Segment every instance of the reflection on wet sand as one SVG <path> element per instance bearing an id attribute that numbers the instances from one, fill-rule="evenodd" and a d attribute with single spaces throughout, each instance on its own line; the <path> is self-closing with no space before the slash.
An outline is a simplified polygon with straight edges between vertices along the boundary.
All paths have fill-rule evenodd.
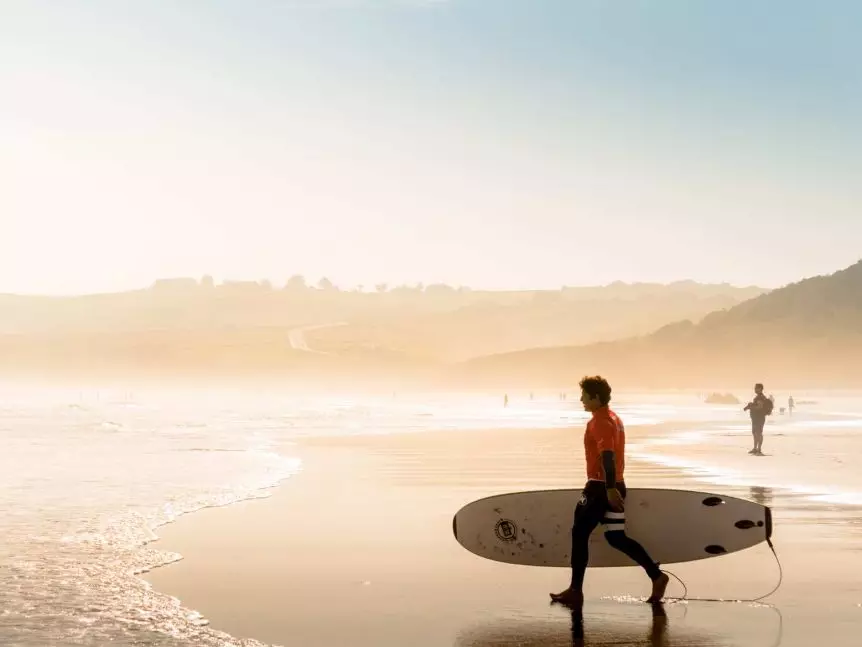
<path id="1" fill-rule="evenodd" d="M 772 506 L 773 494 L 771 488 L 759 486 L 750 486 L 750 495 L 753 501 L 761 505 L 768 506 Z"/>
<path id="2" fill-rule="evenodd" d="M 602 646 L 627 647 L 717 647 L 728 644 L 720 638 L 700 635 L 687 631 L 676 633 L 669 631 L 667 615 L 663 604 L 656 604 L 652 606 L 652 622 L 647 627 L 634 622 L 609 622 L 605 619 L 585 620 L 582 610 L 569 609 L 571 623 L 547 621 L 543 622 L 505 623 L 501 622 L 459 634 L 454 647 L 547 647 L 597 647 Z"/>
<path id="3" fill-rule="evenodd" d="M 652 611 L 652 624 L 643 644 L 653 647 L 664 647 L 669 644 L 667 640 L 667 616 L 663 603 L 650 604 Z M 570 609 L 571 619 L 571 646 L 576 647 L 583 647 L 587 645 L 585 634 L 583 612 L 579 609 Z M 609 640 L 614 644 L 620 644 L 625 638 L 618 639 L 615 637 Z M 601 644 L 591 640 L 589 644 Z"/>

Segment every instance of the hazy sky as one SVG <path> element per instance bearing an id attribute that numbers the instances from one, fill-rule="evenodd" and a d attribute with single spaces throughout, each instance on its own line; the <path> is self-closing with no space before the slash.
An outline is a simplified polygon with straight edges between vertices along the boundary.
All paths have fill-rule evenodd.
<path id="1" fill-rule="evenodd" d="M 295 272 L 345 285 L 422 281 L 513 288 L 683 279 L 772 286 L 850 265 L 862 256 L 862 3 L 734 0 L 356 0 L 352 1 L 184 0 L 0 0 L 0 291 L 66 293 L 146 286 L 156 277 L 211 274 L 218 279 L 270 279 L 278 285 Z"/>

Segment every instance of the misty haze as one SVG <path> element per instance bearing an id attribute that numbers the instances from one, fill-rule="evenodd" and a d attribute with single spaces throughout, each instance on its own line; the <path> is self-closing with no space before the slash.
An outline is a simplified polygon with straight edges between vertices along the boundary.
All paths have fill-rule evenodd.
<path id="1" fill-rule="evenodd" d="M 337 0 L 137 2 L 6 0 L 0 4 L 0 531 L 0 645 L 12 647 L 403 647 L 854 647 L 859 643 L 862 509 L 862 289 L 860 7 L 852 3 L 603 3 L 578 0 Z"/>

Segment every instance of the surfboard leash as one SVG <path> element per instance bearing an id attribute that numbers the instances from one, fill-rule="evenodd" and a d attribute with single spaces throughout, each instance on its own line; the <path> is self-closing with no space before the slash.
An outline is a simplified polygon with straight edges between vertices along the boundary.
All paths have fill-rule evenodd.
<path id="1" fill-rule="evenodd" d="M 771 596 L 779 590 L 783 580 L 783 571 L 781 563 L 771 539 L 767 537 L 766 542 L 770 549 L 775 559 L 778 569 L 779 574 L 778 581 L 772 590 L 767 593 L 756 598 L 748 599 L 731 599 L 709 598 L 689 598 L 687 586 L 682 579 L 675 574 L 664 569 L 659 569 L 664 573 L 676 579 L 682 586 L 684 591 L 682 597 L 666 597 L 665 600 L 670 601 L 693 601 L 716 602 L 759 602 Z"/>

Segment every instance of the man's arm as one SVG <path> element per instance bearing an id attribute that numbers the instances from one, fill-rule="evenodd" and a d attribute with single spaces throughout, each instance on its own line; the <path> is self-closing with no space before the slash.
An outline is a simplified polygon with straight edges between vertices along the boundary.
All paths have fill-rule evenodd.
<path id="1" fill-rule="evenodd" d="M 614 451 L 606 450 L 601 452 L 602 463 L 604 471 L 606 488 L 610 490 L 616 488 L 615 457 Z"/>
<path id="2" fill-rule="evenodd" d="M 604 473 L 607 496 L 610 509 L 616 512 L 621 512 L 625 509 L 622 497 L 616 486 L 617 480 L 615 465 L 615 445 L 617 433 L 617 428 L 613 421 L 607 420 L 600 423 L 597 427 L 597 440 L 598 448 L 601 453 L 602 464 Z"/>

